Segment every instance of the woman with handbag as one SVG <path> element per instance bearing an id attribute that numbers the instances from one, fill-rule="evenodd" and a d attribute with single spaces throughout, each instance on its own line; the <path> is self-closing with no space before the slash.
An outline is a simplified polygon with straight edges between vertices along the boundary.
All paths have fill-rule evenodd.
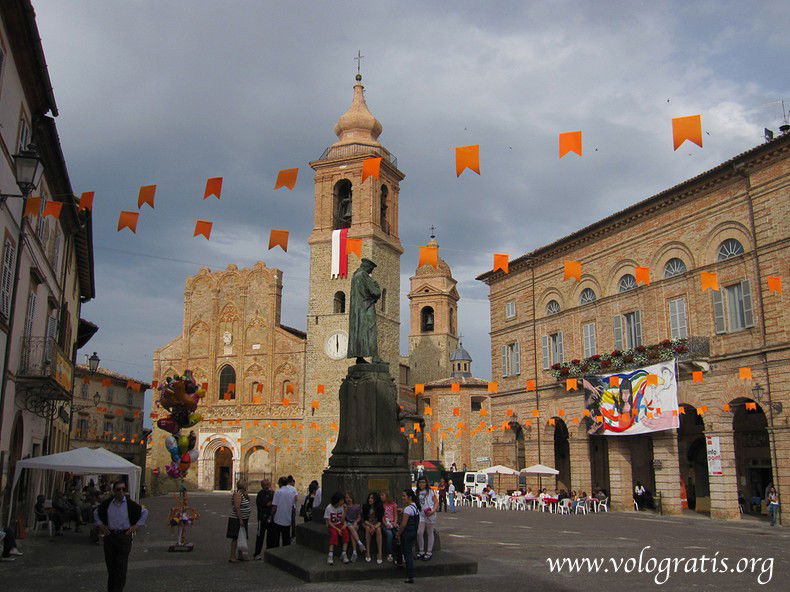
<path id="1" fill-rule="evenodd" d="M 247 535 L 248 531 L 248 523 L 251 511 L 251 505 L 249 496 L 247 490 L 247 484 L 245 479 L 242 478 L 237 481 L 236 488 L 232 495 L 231 501 L 232 505 L 232 513 L 228 520 L 228 524 L 226 537 L 231 540 L 229 562 L 233 563 L 240 560 L 247 561 L 248 545 Z"/>
<path id="2" fill-rule="evenodd" d="M 419 524 L 417 534 L 417 544 L 418 552 L 415 558 L 427 561 L 432 557 L 432 551 L 434 543 L 434 529 L 436 521 L 436 512 L 438 505 L 438 497 L 435 491 L 429 488 L 426 477 L 420 477 L 417 482 L 417 495 L 419 502 L 420 509 Z M 427 531 L 427 546 L 424 538 Z"/>

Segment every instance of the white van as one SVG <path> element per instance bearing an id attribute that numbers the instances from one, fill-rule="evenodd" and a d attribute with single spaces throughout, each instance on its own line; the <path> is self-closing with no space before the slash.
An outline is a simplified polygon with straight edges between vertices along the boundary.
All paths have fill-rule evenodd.
<path id="1" fill-rule="evenodd" d="M 484 488 L 489 487 L 493 485 L 493 476 L 483 472 L 466 472 L 464 475 L 464 493 L 468 487 L 472 494 L 481 494 Z"/>

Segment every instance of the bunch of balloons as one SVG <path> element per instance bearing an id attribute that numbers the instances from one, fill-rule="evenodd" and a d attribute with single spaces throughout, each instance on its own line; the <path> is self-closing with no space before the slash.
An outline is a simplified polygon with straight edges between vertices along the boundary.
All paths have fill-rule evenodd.
<path id="1" fill-rule="evenodd" d="M 157 421 L 157 426 L 171 434 L 165 439 L 165 445 L 171 456 L 172 462 L 164 468 L 171 478 L 185 478 L 191 463 L 197 461 L 200 452 L 195 448 L 197 439 L 194 431 L 190 430 L 188 434 L 183 434 L 181 430 L 185 428 L 191 428 L 202 420 L 202 415 L 195 412 L 200 401 L 206 394 L 204 389 L 200 388 L 195 381 L 190 370 L 186 370 L 182 377 L 169 377 L 158 387 L 159 393 L 158 404 L 171 414 Z"/>

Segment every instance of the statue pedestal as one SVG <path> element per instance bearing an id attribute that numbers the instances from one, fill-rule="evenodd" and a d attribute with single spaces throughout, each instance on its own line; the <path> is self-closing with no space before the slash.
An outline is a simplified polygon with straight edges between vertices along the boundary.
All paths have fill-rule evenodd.
<path id="1" fill-rule="evenodd" d="M 333 493 L 351 491 L 356 503 L 363 504 L 371 491 L 387 491 L 390 498 L 400 505 L 402 489 L 412 486 L 408 465 L 408 444 L 399 429 L 397 387 L 390 375 L 388 362 L 351 365 L 340 387 L 340 421 L 338 439 L 329 462 L 329 468 L 323 472 L 321 511 L 313 514 L 318 519 L 323 519 L 323 509 L 330 501 Z"/>

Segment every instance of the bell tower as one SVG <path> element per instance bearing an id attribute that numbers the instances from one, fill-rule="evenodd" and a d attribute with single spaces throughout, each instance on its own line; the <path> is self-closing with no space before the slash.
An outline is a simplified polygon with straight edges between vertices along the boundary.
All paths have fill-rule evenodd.
<path id="1" fill-rule="evenodd" d="M 313 413 L 314 420 L 337 421 L 339 411 L 337 397 L 341 381 L 354 359 L 346 359 L 351 276 L 360 265 L 360 257 L 350 252 L 344 253 L 345 241 L 333 241 L 333 230 L 347 229 L 347 239 L 361 239 L 361 255 L 378 264 L 372 275 L 382 289 L 382 296 L 377 305 L 378 356 L 390 364 L 390 374 L 397 382 L 399 370 L 399 312 L 400 258 L 403 251 L 398 235 L 398 206 L 399 184 L 406 176 L 397 168 L 397 159 L 377 141 L 383 127 L 366 106 L 361 75 L 357 73 L 351 105 L 335 124 L 336 142 L 327 148 L 320 158 L 310 163 L 315 172 L 314 226 L 308 240 L 310 251 L 305 400 L 318 399 L 321 407 Z M 363 161 L 370 158 L 381 158 L 379 180 L 370 175 L 362 182 Z M 347 258 L 347 274 L 343 277 L 333 276 L 333 249 L 336 258 Z M 318 385 L 324 385 L 325 396 L 317 395 Z"/>
<path id="2" fill-rule="evenodd" d="M 436 380 L 450 377 L 452 371 L 450 355 L 456 351 L 459 342 L 457 328 L 457 305 L 459 297 L 456 287 L 457 282 L 452 276 L 451 269 L 443 259 L 437 257 L 437 265 L 435 269 L 430 263 L 419 266 L 410 280 L 410 291 L 408 295 L 410 303 L 409 362 L 412 383 L 426 383 Z M 433 233 L 427 246 L 438 248 L 438 243 Z"/>

